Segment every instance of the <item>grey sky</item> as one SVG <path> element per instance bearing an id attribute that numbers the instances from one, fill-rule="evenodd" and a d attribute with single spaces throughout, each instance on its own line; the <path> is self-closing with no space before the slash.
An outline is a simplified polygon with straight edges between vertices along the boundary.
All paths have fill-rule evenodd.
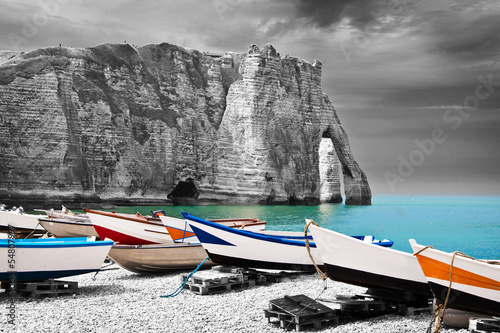
<path id="1" fill-rule="evenodd" d="M 252 42 L 262 46 L 270 42 L 281 53 L 301 57 L 311 62 L 318 58 L 323 64 L 322 86 L 337 110 L 341 121 L 349 136 L 354 156 L 367 174 L 374 195 L 401 194 L 500 195 L 500 41 L 500 3 L 496 0 L 467 1 L 463 0 L 294 0 L 254 1 L 234 0 L 142 1 L 60 0 L 18 1 L 0 0 L 0 50 L 25 50 L 56 45 L 84 47 L 106 42 L 127 43 L 138 45 L 167 42 L 205 51 L 246 51 Z"/>

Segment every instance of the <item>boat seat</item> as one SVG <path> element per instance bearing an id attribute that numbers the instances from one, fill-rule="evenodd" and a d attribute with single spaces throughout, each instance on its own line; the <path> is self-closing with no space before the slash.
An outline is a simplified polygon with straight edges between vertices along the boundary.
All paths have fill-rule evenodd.
<path id="1" fill-rule="evenodd" d="M 374 238 L 372 235 L 368 235 L 364 237 L 363 240 L 364 242 L 371 243 L 373 242 Z"/>

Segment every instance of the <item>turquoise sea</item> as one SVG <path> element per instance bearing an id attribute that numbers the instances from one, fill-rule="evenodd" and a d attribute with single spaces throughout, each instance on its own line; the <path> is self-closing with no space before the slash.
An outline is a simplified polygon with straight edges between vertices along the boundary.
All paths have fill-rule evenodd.
<path id="1" fill-rule="evenodd" d="M 412 252 L 408 239 L 412 238 L 422 245 L 431 245 L 435 248 L 448 252 L 459 251 L 479 259 L 500 259 L 500 197 L 435 197 L 423 196 L 409 197 L 377 196 L 372 199 L 372 206 L 347 206 L 343 204 L 324 204 L 317 206 L 166 206 L 146 206 L 120 207 L 115 210 L 120 212 L 150 214 L 152 210 L 162 209 L 170 216 L 182 218 L 181 212 L 185 211 L 202 218 L 231 218 L 248 217 L 257 218 L 268 222 L 266 229 L 273 230 L 304 231 L 305 218 L 312 219 L 321 226 L 349 235 L 358 235 L 375 234 L 378 239 L 388 238 L 394 241 L 393 248 L 408 252 Z"/>

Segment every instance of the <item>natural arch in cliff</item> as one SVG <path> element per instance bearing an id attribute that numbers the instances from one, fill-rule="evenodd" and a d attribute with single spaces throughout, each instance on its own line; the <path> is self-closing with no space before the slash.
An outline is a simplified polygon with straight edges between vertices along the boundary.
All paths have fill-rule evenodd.
<path id="1" fill-rule="evenodd" d="M 320 202 L 325 203 L 342 203 L 343 184 L 342 179 L 342 172 L 340 168 L 340 164 L 331 138 L 327 137 L 323 137 L 320 143 L 319 150 L 319 164 L 320 186 Z"/>
<path id="2" fill-rule="evenodd" d="M 343 192 L 345 196 L 345 203 L 349 205 L 371 205 L 371 193 L 366 176 L 361 170 L 358 164 L 354 159 L 350 150 L 350 146 L 344 130 L 341 126 L 328 126 L 323 132 L 320 147 L 323 145 L 324 149 L 328 150 L 331 156 L 325 166 L 326 169 L 330 168 L 332 173 L 338 170 L 338 181 L 333 181 L 333 183 L 326 186 L 335 186 L 339 194 L 340 198 L 333 196 L 328 197 L 326 193 L 324 202 L 342 202 L 342 191 L 341 184 L 343 184 Z"/>

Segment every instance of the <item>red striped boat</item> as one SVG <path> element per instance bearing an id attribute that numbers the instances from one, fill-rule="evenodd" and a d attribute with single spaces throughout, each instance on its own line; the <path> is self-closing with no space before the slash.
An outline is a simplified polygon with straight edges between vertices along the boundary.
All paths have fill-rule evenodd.
<path id="1" fill-rule="evenodd" d="M 92 210 L 86 208 L 82 209 L 86 212 L 95 228 L 101 239 L 110 239 L 117 243 L 130 245 L 149 244 L 163 244 L 174 243 L 169 235 L 167 230 L 159 218 L 155 218 L 138 214 L 128 214 L 112 212 Z"/>

